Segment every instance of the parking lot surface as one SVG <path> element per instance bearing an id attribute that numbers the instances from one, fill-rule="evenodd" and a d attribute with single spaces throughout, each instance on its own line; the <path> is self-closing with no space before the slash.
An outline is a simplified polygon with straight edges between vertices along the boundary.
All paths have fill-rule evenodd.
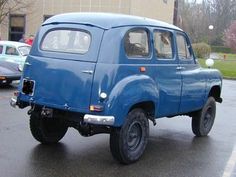
<path id="1" fill-rule="evenodd" d="M 59 144 L 51 146 L 42 145 L 32 138 L 29 128 L 29 118 L 27 114 L 27 109 L 14 109 L 9 106 L 9 100 L 16 87 L 0 87 L 0 176 L 7 177 L 42 177 L 46 176 L 67 177 L 73 176 L 90 177 L 96 176 L 125 177 L 173 177 L 177 176 L 182 177 L 232 177 L 236 176 L 235 162 L 236 160 L 236 149 L 235 145 L 236 135 L 236 81 L 224 80 L 222 96 L 223 100 L 223 104 L 217 104 L 217 113 L 215 123 L 212 130 L 208 136 L 203 138 L 196 138 L 191 131 L 191 118 L 184 116 L 161 119 L 157 120 L 157 126 L 153 127 L 150 121 L 150 136 L 147 148 L 143 156 L 137 163 L 126 166 L 120 164 L 113 159 L 110 153 L 109 146 L 109 135 L 96 135 L 88 138 L 82 137 L 75 129 L 69 129 L 66 135 Z"/>

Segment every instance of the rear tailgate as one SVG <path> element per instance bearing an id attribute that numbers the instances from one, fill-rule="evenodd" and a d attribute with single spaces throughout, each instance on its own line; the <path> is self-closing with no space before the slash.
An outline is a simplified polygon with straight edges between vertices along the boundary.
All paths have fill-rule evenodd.
<path id="1" fill-rule="evenodd" d="M 75 25 L 61 24 L 57 25 L 49 25 L 42 27 L 35 42 L 30 54 L 27 58 L 21 83 L 21 93 L 19 99 L 23 101 L 32 102 L 40 105 L 62 109 L 70 109 L 71 111 L 84 112 L 88 112 L 89 108 L 92 84 L 93 82 L 93 75 L 95 68 L 103 33 L 103 29 L 91 27 L 84 25 L 77 25 L 75 30 Z M 44 43 L 40 39 L 45 39 L 44 34 L 48 35 L 48 34 L 55 29 L 64 30 L 73 30 L 86 31 L 91 37 L 91 42 L 87 51 L 80 53 L 76 52 L 77 48 L 70 47 L 61 52 L 57 47 L 57 51 L 51 51 L 39 46 Z M 32 94 L 26 94 L 22 92 L 23 84 L 25 80 L 33 81 L 33 90 Z M 72 40 L 71 39 L 67 40 L 65 38 L 65 43 Z"/>

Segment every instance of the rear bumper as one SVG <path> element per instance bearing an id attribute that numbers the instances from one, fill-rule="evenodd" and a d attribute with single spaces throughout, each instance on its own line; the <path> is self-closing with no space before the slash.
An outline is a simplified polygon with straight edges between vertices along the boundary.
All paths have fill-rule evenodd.
<path id="1" fill-rule="evenodd" d="M 10 105 L 14 108 L 16 108 L 17 102 L 18 101 L 14 98 L 11 98 L 10 103 Z"/>
<path id="2" fill-rule="evenodd" d="M 103 116 L 97 115 L 85 114 L 83 118 L 84 118 L 84 122 L 91 124 L 102 125 L 114 125 L 115 119 L 115 117 L 113 116 Z M 16 106 L 20 106 L 19 105 L 16 98 L 13 97 L 12 99 L 11 97 L 10 104 L 13 108 L 16 108 Z"/>
<path id="3" fill-rule="evenodd" d="M 103 125 L 113 125 L 115 121 L 115 117 L 113 116 L 105 116 L 95 115 L 85 114 L 84 117 L 84 122 L 92 124 Z"/>

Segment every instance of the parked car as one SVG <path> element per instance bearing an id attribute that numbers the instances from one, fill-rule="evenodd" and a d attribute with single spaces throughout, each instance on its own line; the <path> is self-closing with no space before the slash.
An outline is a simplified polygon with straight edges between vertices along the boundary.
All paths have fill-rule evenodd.
<path id="1" fill-rule="evenodd" d="M 31 48 L 31 46 L 27 44 L 19 42 L 7 41 L 0 41 L 0 61 L 5 61 L 17 63 L 17 64 L 24 65 L 25 60 L 27 56 L 28 55 Z"/>
<path id="2" fill-rule="evenodd" d="M 8 85 L 12 83 L 17 82 L 20 80 L 22 72 L 22 67 L 17 64 L 11 62 L 1 61 L 0 62 L 0 85 Z"/>
<path id="3" fill-rule="evenodd" d="M 129 164 L 138 160 L 144 152 L 148 141 L 149 131 L 149 120 L 156 124 L 156 119 L 163 117 L 171 117 L 179 115 L 187 115 L 192 117 L 192 131 L 197 136 L 206 136 L 210 131 L 214 122 L 216 110 L 216 102 L 222 102 L 221 94 L 222 82 L 222 77 L 219 71 L 215 69 L 202 69 L 194 55 L 189 38 L 186 33 L 176 26 L 159 21 L 145 18 L 123 15 L 96 13 L 73 13 L 54 16 L 43 23 L 36 37 L 29 56 L 27 57 L 19 89 L 17 98 L 12 98 L 11 105 L 21 108 L 30 107 L 30 129 L 34 138 L 43 144 L 51 144 L 60 141 L 67 131 L 68 127 L 72 127 L 78 130 L 81 135 L 90 136 L 100 133 L 110 133 L 110 147 L 113 157 L 122 163 Z"/>

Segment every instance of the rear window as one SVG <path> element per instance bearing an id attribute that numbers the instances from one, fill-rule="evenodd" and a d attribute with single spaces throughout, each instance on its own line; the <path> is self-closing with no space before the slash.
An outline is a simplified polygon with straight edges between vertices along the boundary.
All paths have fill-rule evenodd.
<path id="1" fill-rule="evenodd" d="M 27 46 L 22 46 L 17 49 L 20 51 L 20 52 L 22 56 L 27 56 L 29 54 L 31 47 Z"/>
<path id="2" fill-rule="evenodd" d="M 85 54 L 89 49 L 91 41 L 91 36 L 89 32 L 79 30 L 63 29 L 57 29 L 59 30 L 54 30 L 47 33 L 43 40 L 41 44 L 41 49 L 47 51 L 59 52 L 72 53 Z"/>

